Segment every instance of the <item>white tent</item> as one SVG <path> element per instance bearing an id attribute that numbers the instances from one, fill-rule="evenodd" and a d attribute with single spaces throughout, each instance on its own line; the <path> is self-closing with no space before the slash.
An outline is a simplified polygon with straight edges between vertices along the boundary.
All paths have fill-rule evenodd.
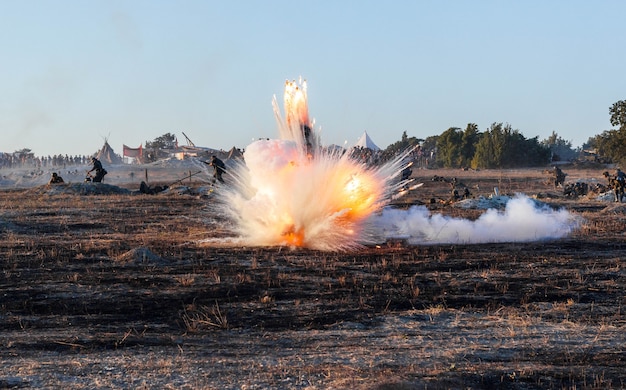
<path id="1" fill-rule="evenodd" d="M 358 147 L 368 148 L 375 151 L 381 150 L 380 149 L 372 140 L 369 136 L 365 130 L 362 136 L 361 136 L 354 146 Z"/>

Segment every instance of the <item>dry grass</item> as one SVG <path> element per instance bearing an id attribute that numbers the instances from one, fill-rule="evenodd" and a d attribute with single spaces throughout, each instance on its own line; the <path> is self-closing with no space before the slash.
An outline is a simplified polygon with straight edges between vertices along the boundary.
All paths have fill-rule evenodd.
<path id="1" fill-rule="evenodd" d="M 544 183 L 545 175 L 539 171 L 437 171 L 437 175 L 455 175 L 471 185 L 489 189 L 495 182 L 501 189 L 551 193 L 551 204 L 571 210 L 586 219 L 579 232 L 559 241 L 515 244 L 405 246 L 401 243 L 385 243 L 353 253 L 328 253 L 277 248 L 251 248 L 206 244 L 225 234 L 224 221 L 212 212 L 211 200 L 190 195 L 48 195 L 29 190 L 0 191 L 0 295 L 0 388 L 206 388 L 223 389 L 294 388 L 307 389 L 350 388 L 359 389 L 491 388 L 624 389 L 626 322 L 622 306 L 626 292 L 625 214 L 621 206 L 589 199 L 566 199 Z M 424 181 L 424 186 L 408 198 L 411 203 L 449 193 L 447 184 Z M 437 203 L 430 210 L 474 219 L 476 213 Z M 596 171 L 565 171 L 573 177 L 594 178 Z"/>

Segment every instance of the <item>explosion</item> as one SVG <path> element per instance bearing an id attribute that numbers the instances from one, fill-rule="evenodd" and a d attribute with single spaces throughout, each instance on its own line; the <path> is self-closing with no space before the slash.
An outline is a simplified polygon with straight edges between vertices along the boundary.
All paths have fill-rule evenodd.
<path id="1" fill-rule="evenodd" d="M 230 175 L 236 179 L 233 186 L 225 187 L 220 192 L 225 210 L 235 220 L 237 232 L 247 244 L 265 246 L 284 246 L 305 247 L 322 250 L 344 250 L 357 248 L 366 243 L 374 242 L 368 220 L 370 216 L 388 204 L 392 194 L 400 184 L 396 179 L 402 167 L 402 157 L 380 167 L 373 168 L 352 158 L 349 154 L 321 148 L 318 132 L 314 131 L 314 123 L 309 120 L 306 87 L 306 82 L 287 81 L 285 87 L 284 107 L 285 115 L 283 120 L 275 97 L 273 103 L 281 139 L 256 141 L 249 145 L 244 152 L 244 164 L 236 167 Z"/>
<path id="2" fill-rule="evenodd" d="M 220 206 L 234 223 L 234 229 L 245 245 L 303 247 L 327 251 L 349 250 L 393 238 L 404 238 L 411 244 L 430 243 L 472 243 L 532 241 L 565 236 L 577 227 L 577 221 L 565 210 L 538 209 L 528 198 L 521 196 L 511 201 L 504 212 L 489 210 L 476 221 L 431 216 L 425 207 L 413 207 L 408 210 L 396 210 L 386 207 L 392 199 L 419 185 L 405 189 L 408 181 L 400 178 L 402 169 L 408 166 L 404 162 L 408 152 L 378 167 L 371 167 L 353 158 L 349 152 L 330 150 L 322 147 L 308 112 L 306 82 L 286 81 L 284 103 L 285 116 L 283 120 L 275 96 L 273 104 L 281 139 L 255 141 L 247 147 L 244 154 L 244 162 L 229 170 L 231 182 L 217 191 Z"/>

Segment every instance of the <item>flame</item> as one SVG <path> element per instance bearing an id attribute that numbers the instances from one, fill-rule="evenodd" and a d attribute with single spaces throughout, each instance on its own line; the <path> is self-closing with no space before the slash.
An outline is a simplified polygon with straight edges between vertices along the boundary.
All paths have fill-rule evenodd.
<path id="1" fill-rule="evenodd" d="M 294 225 L 289 225 L 285 230 L 282 235 L 284 237 L 285 243 L 290 246 L 301 247 L 304 243 L 304 233 L 302 229 L 296 231 Z"/>
<path id="2" fill-rule="evenodd" d="M 247 146 L 244 155 L 245 164 L 229 171 L 235 182 L 232 186 L 223 187 L 219 194 L 223 201 L 224 209 L 236 223 L 236 228 L 244 242 L 249 245 L 305 247 L 322 250 L 345 250 L 355 248 L 371 240 L 368 234 L 368 219 L 388 203 L 395 188 L 390 184 L 400 172 L 400 159 L 378 168 L 371 168 L 351 157 L 349 153 L 332 153 L 321 148 L 318 135 L 313 129 L 313 122 L 309 120 L 307 103 L 306 82 L 297 83 L 288 81 L 285 85 L 285 120 L 280 116 L 275 97 L 273 102 L 281 139 L 256 141 Z"/>
<path id="3" fill-rule="evenodd" d="M 287 80 L 285 84 L 284 106 L 287 124 L 288 126 L 295 125 L 299 126 L 302 125 L 310 125 L 309 121 L 307 97 L 307 85 L 306 80 L 300 80 L 299 86 L 295 81 Z"/>
<path id="4" fill-rule="evenodd" d="M 310 160 L 316 152 L 320 145 L 319 137 L 314 131 L 314 121 L 309 118 L 308 108 L 307 87 L 307 81 L 300 79 L 299 82 L 286 80 L 283 104 L 284 102 L 285 119 L 282 118 L 276 97 L 274 97 L 273 103 L 275 116 L 278 122 L 281 139 L 294 141 L 300 146 L 301 152 Z"/>

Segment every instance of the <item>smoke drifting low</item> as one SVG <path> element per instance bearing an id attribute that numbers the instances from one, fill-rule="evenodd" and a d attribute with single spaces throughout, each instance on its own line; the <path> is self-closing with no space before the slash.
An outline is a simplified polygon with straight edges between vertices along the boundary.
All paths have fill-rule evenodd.
<path id="1" fill-rule="evenodd" d="M 416 206 L 406 210 L 402 210 L 387 208 L 379 215 L 372 216 L 371 222 L 377 231 L 376 235 L 382 239 L 404 239 L 411 244 L 438 244 L 442 243 L 463 244 L 493 243 L 502 242 L 528 242 L 561 238 L 568 235 L 579 226 L 579 221 L 570 213 L 564 209 L 554 210 L 547 206 L 538 204 L 528 197 L 521 195 L 517 195 L 508 202 L 504 211 L 489 209 L 475 221 L 465 219 L 448 217 L 439 214 L 431 215 L 428 209 L 422 206 Z"/>

